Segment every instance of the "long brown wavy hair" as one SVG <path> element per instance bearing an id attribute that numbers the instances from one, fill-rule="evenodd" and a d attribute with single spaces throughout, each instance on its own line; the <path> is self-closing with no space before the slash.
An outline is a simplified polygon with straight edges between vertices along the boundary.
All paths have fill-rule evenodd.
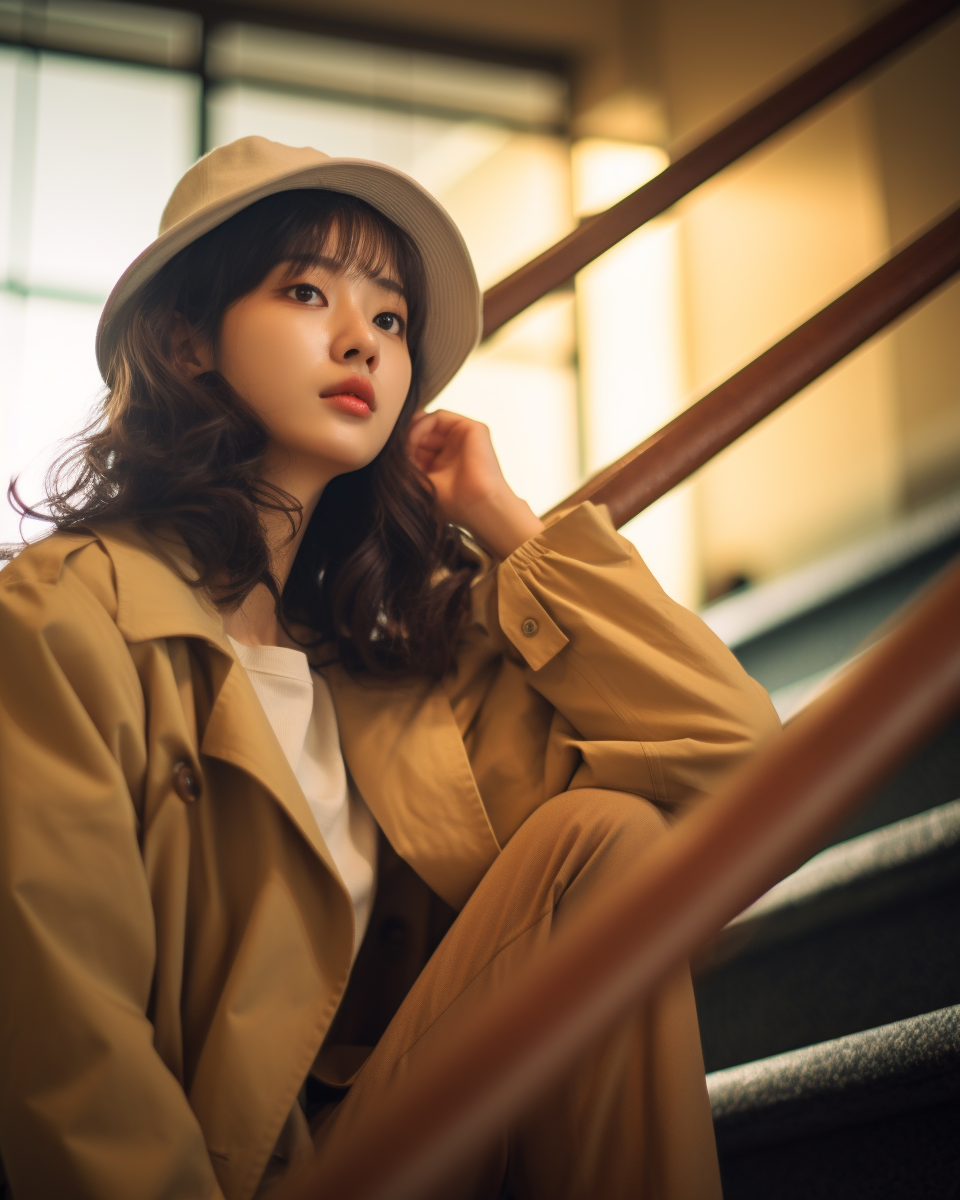
<path id="1" fill-rule="evenodd" d="M 220 606 L 235 609 L 260 582 L 271 591 L 284 626 L 307 626 L 349 670 L 379 677 L 416 676 L 438 678 L 449 671 L 478 561 L 460 530 L 440 520 L 431 487 L 406 454 L 405 437 L 418 400 L 418 351 L 427 300 L 423 264 L 413 241 L 382 213 L 359 199 L 331 191 L 297 190 L 270 196 L 246 208 L 175 255 L 125 308 L 106 376 L 107 392 L 97 417 L 56 462 L 47 479 L 46 500 L 35 508 L 22 502 L 12 481 L 8 495 L 20 514 L 50 521 L 59 531 L 131 520 L 156 535 L 178 534 L 193 556 L 196 574 L 189 582 L 211 589 Z M 268 443 L 268 433 L 251 409 L 216 370 L 189 380 L 175 365 L 175 338 L 183 323 L 215 346 L 225 309 L 258 286 L 278 263 L 291 263 L 296 272 L 314 264 L 321 253 L 344 268 L 377 274 L 388 268 L 398 274 L 408 302 L 407 340 L 413 366 L 413 381 L 396 426 L 382 451 L 368 466 L 330 481 L 309 522 L 282 596 L 272 575 L 261 513 L 271 510 L 285 513 L 294 533 L 304 515 L 296 499 L 260 478 L 260 464 Z"/>

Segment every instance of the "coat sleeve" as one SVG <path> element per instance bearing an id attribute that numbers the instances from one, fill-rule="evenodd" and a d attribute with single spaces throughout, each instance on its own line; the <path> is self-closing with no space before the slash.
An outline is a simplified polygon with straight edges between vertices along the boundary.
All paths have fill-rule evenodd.
<path id="1" fill-rule="evenodd" d="M 606 509 L 585 502 L 500 563 L 486 605 L 487 641 L 501 639 L 501 660 L 462 674 L 453 707 L 465 716 L 461 726 L 484 800 L 502 842 L 538 801 L 566 787 L 598 786 L 637 793 L 669 812 L 677 812 L 715 788 L 720 778 L 780 728 L 770 698 L 698 617 L 665 595 L 630 542 L 615 532 Z M 508 772 L 496 767 L 508 744 L 517 749 Z M 544 780 L 541 796 L 534 798 L 533 779 Z M 465 662 L 481 663 L 483 656 L 468 651 Z M 530 800 L 511 793 L 524 786 Z"/>
<path id="2" fill-rule="evenodd" d="M 221 1196 L 199 1126 L 179 1083 L 156 1052 L 148 1016 L 155 951 L 152 905 L 139 849 L 134 789 L 144 753 L 144 703 L 139 681 L 123 641 L 101 599 L 67 568 L 56 580 L 39 578 L 16 562 L 0 574 L 0 940 L 5 965 L 0 993 L 0 1157 L 16 1200 L 64 1197 L 117 1200 L 176 1197 L 188 1200 Z"/>

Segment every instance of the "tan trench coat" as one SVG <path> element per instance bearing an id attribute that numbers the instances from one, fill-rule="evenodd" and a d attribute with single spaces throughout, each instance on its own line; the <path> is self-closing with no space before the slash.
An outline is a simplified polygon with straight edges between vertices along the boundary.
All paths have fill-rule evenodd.
<path id="1" fill-rule="evenodd" d="M 353 937 L 352 906 L 291 769 L 207 597 L 184 583 L 134 528 L 51 535 L 0 572 L 0 938 L 5 968 L 0 993 L 0 1152 L 15 1198 L 251 1197 L 281 1131 L 301 1119 L 296 1098 L 348 982 Z M 460 907 L 520 823 L 545 799 L 572 786 L 629 790 L 674 813 L 705 793 L 778 725 L 766 696 L 699 619 L 665 597 L 630 544 L 615 533 L 605 512 L 586 503 L 520 548 L 475 588 L 475 621 L 464 637 L 456 676 L 442 685 L 369 686 L 327 667 L 348 771 L 395 850 L 450 904 Z M 186 761 L 200 777 L 199 798 L 175 787 L 177 765 Z"/>

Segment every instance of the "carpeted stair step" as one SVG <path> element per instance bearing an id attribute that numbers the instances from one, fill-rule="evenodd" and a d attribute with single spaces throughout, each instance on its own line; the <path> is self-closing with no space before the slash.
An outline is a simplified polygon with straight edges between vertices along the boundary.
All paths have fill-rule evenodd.
<path id="1" fill-rule="evenodd" d="M 710 952 L 695 963 L 695 985 L 707 1071 L 722 1069 L 960 1003 L 960 799 L 828 848 L 770 891 L 724 930 Z"/>
<path id="2" fill-rule="evenodd" d="M 726 1200 L 955 1200 L 960 1194 L 960 1006 L 954 1006 L 710 1074 L 708 1080 Z"/>

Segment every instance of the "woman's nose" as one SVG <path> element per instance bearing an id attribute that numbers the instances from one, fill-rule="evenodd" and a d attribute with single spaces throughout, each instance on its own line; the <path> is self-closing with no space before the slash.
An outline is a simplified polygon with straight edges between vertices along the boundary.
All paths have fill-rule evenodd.
<path id="1" fill-rule="evenodd" d="M 339 361 L 352 365 L 358 365 L 360 361 L 364 361 L 371 372 L 376 369 L 379 359 L 379 340 L 371 326 L 360 311 L 354 310 L 344 314 L 340 326 L 331 343 L 331 356 L 335 361 Z"/>

